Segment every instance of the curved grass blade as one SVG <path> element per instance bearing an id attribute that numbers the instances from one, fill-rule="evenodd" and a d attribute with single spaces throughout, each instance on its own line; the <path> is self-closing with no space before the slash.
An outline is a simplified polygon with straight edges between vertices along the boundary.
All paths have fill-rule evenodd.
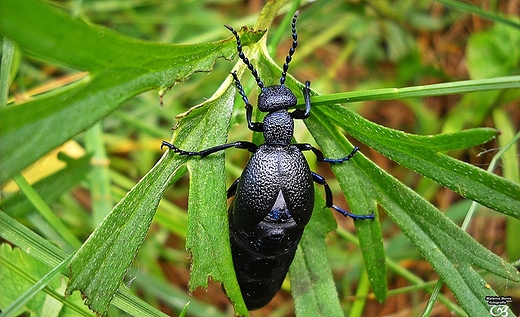
<path id="1" fill-rule="evenodd" d="M 152 89 L 166 89 L 189 78 L 193 73 L 210 71 L 217 58 L 229 58 L 236 54 L 233 39 L 210 43 L 187 45 L 175 45 L 147 42 L 126 37 L 107 29 L 88 24 L 65 14 L 43 2 L 34 0 L 20 1 L 0 0 L 0 33 L 10 38 L 26 51 L 43 58 L 61 63 L 77 69 L 90 71 L 90 75 L 80 82 L 65 89 L 17 106 L 10 106 L 0 110 L 3 123 L 0 127 L 0 183 L 24 168 L 47 152 L 88 128 L 114 111 L 124 102 L 140 93 Z M 252 39 L 257 39 L 263 34 L 253 34 L 245 39 L 244 46 Z"/>

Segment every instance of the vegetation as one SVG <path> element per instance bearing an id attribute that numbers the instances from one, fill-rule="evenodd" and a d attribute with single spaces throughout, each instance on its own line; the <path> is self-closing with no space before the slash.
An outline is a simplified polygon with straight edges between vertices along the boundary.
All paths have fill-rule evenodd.
<path id="1" fill-rule="evenodd" d="M 237 314 L 257 316 L 370 316 L 399 312 L 409 315 L 456 315 L 485 316 L 493 309 L 486 296 L 512 296 L 508 316 L 520 313 L 517 301 L 520 277 L 513 261 L 519 258 L 520 176 L 518 163 L 520 32 L 517 9 L 505 2 L 487 1 L 482 6 L 456 1 L 276 1 L 257 8 L 257 2 L 217 1 L 71 1 L 53 2 L 0 0 L 0 34 L 3 40 L 0 81 L 0 182 L 3 186 L 0 204 L 0 316 L 27 314 L 35 316 L 93 316 L 76 291 L 80 290 L 92 310 L 110 315 L 161 316 L 167 315 L 222 316 Z M 326 176 L 335 194 L 335 203 L 360 214 L 375 212 L 377 220 L 352 222 L 324 209 L 323 190 L 318 187 L 315 209 L 283 289 L 264 309 L 248 313 L 240 296 L 229 252 L 225 190 L 239 175 L 248 157 L 247 151 L 231 150 L 202 159 L 188 159 L 160 151 L 161 140 L 172 139 L 180 148 L 196 150 L 235 140 L 263 141 L 247 130 L 243 105 L 236 94 L 229 71 L 237 70 L 252 101 L 256 99 L 255 81 L 236 56 L 236 43 L 223 24 L 239 28 L 246 51 L 266 84 L 275 83 L 290 45 L 290 17 L 299 8 L 298 28 L 299 45 L 288 73 L 287 86 L 299 93 L 305 80 L 312 81 L 312 116 L 296 127 L 295 140 L 319 145 L 327 157 L 343 157 L 355 145 L 361 148 L 355 159 L 330 169 L 308 157 L 312 169 Z"/>

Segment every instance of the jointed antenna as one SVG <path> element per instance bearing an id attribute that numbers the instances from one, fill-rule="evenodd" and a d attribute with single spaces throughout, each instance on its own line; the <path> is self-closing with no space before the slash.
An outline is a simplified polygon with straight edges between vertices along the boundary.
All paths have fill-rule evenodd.
<path id="1" fill-rule="evenodd" d="M 237 41 L 237 49 L 239 57 L 242 59 L 245 64 L 249 69 L 254 77 L 260 89 L 264 89 L 264 85 L 259 76 L 256 70 L 245 55 L 242 50 L 242 47 L 239 35 L 231 26 L 225 25 L 224 26 L 232 32 L 235 37 Z"/>
<path id="2" fill-rule="evenodd" d="M 292 22 L 292 35 L 293 41 L 292 46 L 289 51 L 289 54 L 287 55 L 285 63 L 283 65 L 283 69 L 282 74 L 280 80 L 280 85 L 284 85 L 286 78 L 287 72 L 289 67 L 289 63 L 290 63 L 292 59 L 292 55 L 293 55 L 296 49 L 298 44 L 297 40 L 296 23 L 297 18 L 299 14 L 299 11 L 296 11 L 293 17 Z"/>

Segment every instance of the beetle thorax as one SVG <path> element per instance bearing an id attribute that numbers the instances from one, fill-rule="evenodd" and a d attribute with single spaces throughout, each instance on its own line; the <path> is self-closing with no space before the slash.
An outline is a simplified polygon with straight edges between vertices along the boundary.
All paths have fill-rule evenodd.
<path id="1" fill-rule="evenodd" d="M 264 124 L 264 133 L 265 144 L 270 145 L 290 145 L 294 130 L 294 123 L 293 119 L 285 109 L 279 111 L 271 112 L 265 116 L 263 124 Z"/>

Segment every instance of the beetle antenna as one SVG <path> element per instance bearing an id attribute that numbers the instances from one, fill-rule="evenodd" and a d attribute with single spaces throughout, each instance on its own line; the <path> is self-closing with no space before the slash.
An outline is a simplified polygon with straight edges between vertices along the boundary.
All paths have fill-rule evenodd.
<path id="1" fill-rule="evenodd" d="M 239 35 L 236 30 L 234 30 L 231 26 L 225 25 L 224 25 L 227 29 L 231 31 L 235 37 L 237 42 L 237 47 L 238 55 L 249 69 L 254 77 L 260 89 L 264 89 L 264 85 L 259 76 L 257 71 L 253 66 L 245 55 L 242 50 L 242 46 L 241 41 Z"/>
<path id="2" fill-rule="evenodd" d="M 299 11 L 295 11 L 292 21 L 292 34 L 293 42 L 288 54 L 285 62 L 283 65 L 283 69 L 282 74 L 280 80 L 280 85 L 284 85 L 286 78 L 287 72 L 289 67 L 289 63 L 290 63 L 292 59 L 292 55 L 293 55 L 296 49 L 298 44 L 297 40 L 296 23 L 297 18 L 299 14 Z"/>

